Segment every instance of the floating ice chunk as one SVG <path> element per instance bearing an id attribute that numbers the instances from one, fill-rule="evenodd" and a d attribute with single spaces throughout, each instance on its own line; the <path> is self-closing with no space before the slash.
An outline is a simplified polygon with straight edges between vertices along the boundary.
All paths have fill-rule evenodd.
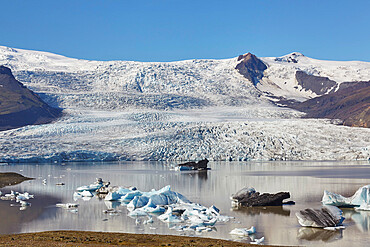
<path id="1" fill-rule="evenodd" d="M 31 206 L 31 203 L 21 200 L 19 200 L 21 207 L 24 207 Z"/>
<path id="2" fill-rule="evenodd" d="M 152 216 L 151 218 L 149 215 L 148 220 L 144 221 L 143 224 L 152 224 L 154 222 Z"/>
<path id="3" fill-rule="evenodd" d="M 342 215 L 342 211 L 338 208 L 334 206 L 325 206 L 320 209 L 312 209 L 310 208 L 297 212 L 296 215 L 301 226 L 312 227 L 317 227 L 321 228 L 328 227 L 335 227 L 341 225 L 344 219 Z"/>
<path id="4" fill-rule="evenodd" d="M 117 209 L 109 208 L 111 209 L 103 210 L 103 213 L 111 215 L 119 215 L 121 211 L 119 210 L 115 210 Z"/>
<path id="5" fill-rule="evenodd" d="M 102 179 L 101 178 L 97 178 L 97 181 L 93 184 L 92 184 L 85 186 L 81 186 L 76 189 L 76 191 L 80 192 L 87 191 L 95 191 L 101 188 L 102 186 L 103 188 L 104 183 Z"/>
<path id="6" fill-rule="evenodd" d="M 256 233 L 256 229 L 253 225 L 250 229 L 244 228 L 236 228 L 231 231 L 230 234 L 234 235 L 245 236 L 246 236 Z"/>
<path id="7" fill-rule="evenodd" d="M 249 243 L 252 244 L 260 244 L 264 241 L 264 237 L 263 237 L 259 239 L 254 239 L 254 241 Z"/>
<path id="8" fill-rule="evenodd" d="M 79 204 L 73 203 L 67 203 L 65 204 L 56 204 L 56 207 L 59 207 L 67 209 L 76 208 L 80 205 Z"/>
<path id="9" fill-rule="evenodd" d="M 80 192 L 74 192 L 73 196 L 74 198 L 85 197 L 92 197 L 95 195 L 90 191 L 84 191 Z"/>
<path id="10" fill-rule="evenodd" d="M 2 193 L 0 190 L 0 195 L 1 197 Z"/>
<path id="11" fill-rule="evenodd" d="M 138 190 L 134 187 L 127 189 L 129 188 L 125 188 L 119 187 L 116 191 L 110 192 L 109 192 L 105 198 L 105 200 L 110 201 L 114 201 L 119 200 L 124 201 L 128 201 L 132 200 L 135 196 L 138 196 L 142 194 L 140 191 L 136 191 Z"/>
<path id="12" fill-rule="evenodd" d="M 178 216 L 173 214 L 173 209 L 172 207 L 168 207 L 167 211 L 163 214 L 157 217 L 161 220 L 161 221 L 169 223 L 180 223 L 184 221 L 179 217 Z"/>
<path id="13" fill-rule="evenodd" d="M 28 200 L 31 198 L 34 198 L 34 195 L 32 195 L 27 192 L 26 192 L 22 194 L 20 193 L 18 193 L 16 197 L 17 201 L 20 201 L 23 200 L 21 201 Z"/>
<path id="14" fill-rule="evenodd" d="M 9 195 L 9 193 L 4 195 L 6 196 L 5 197 L 15 198 L 19 193 L 20 192 L 16 192 L 12 190 L 11 191 Z"/>
<path id="15" fill-rule="evenodd" d="M 358 189 L 352 197 L 345 197 L 331 192 L 325 191 L 322 199 L 322 203 L 325 205 L 329 205 L 341 207 L 341 206 L 348 207 L 357 207 L 366 208 L 370 206 L 370 185 L 366 185 Z"/>
<path id="16" fill-rule="evenodd" d="M 104 185 L 102 184 L 91 184 L 87 186 L 81 186 L 76 189 L 76 191 L 82 192 L 83 191 L 95 191 L 99 189 Z"/>

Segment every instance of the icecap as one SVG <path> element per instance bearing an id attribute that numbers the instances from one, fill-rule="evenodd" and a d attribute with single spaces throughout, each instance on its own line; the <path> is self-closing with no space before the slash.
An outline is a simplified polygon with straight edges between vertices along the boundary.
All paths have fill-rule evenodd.
<path id="1" fill-rule="evenodd" d="M 249 228 L 236 228 L 231 231 L 230 234 L 234 235 L 245 236 L 246 236 L 256 233 L 256 229 L 253 225 L 252 227 L 248 229 Z"/>
<path id="2" fill-rule="evenodd" d="M 119 201 L 126 202 L 127 209 L 130 211 L 129 216 L 133 217 L 157 215 L 159 220 L 168 223 L 178 223 L 175 230 L 192 230 L 200 232 L 203 231 L 211 231 L 211 227 L 219 221 L 224 222 L 229 220 L 229 217 L 220 215 L 219 210 L 214 205 L 208 208 L 201 205 L 190 202 L 186 197 L 177 192 L 171 191 L 170 186 L 166 186 L 159 190 L 154 190 L 147 192 L 142 192 L 138 190 L 134 190 L 120 187 L 114 191 L 109 193 L 105 198 L 106 201 Z M 147 222 L 148 223 L 152 221 L 151 217 Z"/>
<path id="3" fill-rule="evenodd" d="M 358 189 L 353 196 L 349 197 L 345 197 L 341 195 L 330 192 L 329 192 L 325 190 L 323 195 L 322 202 L 325 205 L 331 205 L 341 207 L 356 207 L 356 209 L 361 210 L 370 210 L 370 185 L 366 185 Z"/>
<path id="4" fill-rule="evenodd" d="M 263 80 L 257 88 L 234 69 L 238 62 L 236 58 L 220 60 L 191 60 L 167 63 L 120 61 L 91 61 L 68 58 L 50 53 L 0 47 L 0 64 L 10 67 L 17 79 L 36 92 L 49 104 L 63 108 L 65 115 L 57 121 L 50 124 L 31 126 L 0 132 L 0 162 L 38 162 L 136 160 L 199 160 L 200 156 L 212 160 L 364 160 L 370 156 L 370 129 L 362 128 L 351 128 L 333 125 L 327 120 L 300 119 L 302 113 L 273 105 L 261 91 L 265 91 L 270 95 L 299 99 L 306 99 L 315 95 L 311 92 L 297 89 L 294 74 L 297 69 L 315 75 L 326 76 L 338 82 L 370 79 L 370 63 L 321 61 L 295 54 L 294 57 L 299 63 L 289 63 L 292 54 L 279 58 L 261 58 L 268 66 Z"/>

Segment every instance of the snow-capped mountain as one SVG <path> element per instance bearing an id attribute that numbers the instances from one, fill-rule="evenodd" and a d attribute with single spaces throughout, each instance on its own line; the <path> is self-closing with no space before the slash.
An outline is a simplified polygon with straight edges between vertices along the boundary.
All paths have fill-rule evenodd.
<path id="1" fill-rule="evenodd" d="M 75 59 L 44 52 L 0 47 L 0 64 L 11 68 L 16 78 L 41 96 L 45 102 L 64 109 L 65 116 L 55 123 L 37 126 L 31 126 L 0 132 L 1 161 L 26 160 L 75 160 L 82 159 L 105 160 L 109 159 L 192 160 L 206 157 L 212 160 L 244 160 L 253 159 L 266 160 L 275 159 L 306 160 L 366 159 L 369 155 L 370 129 L 353 128 L 331 125 L 329 120 L 300 119 L 303 113 L 274 105 L 270 100 L 282 98 L 304 100 L 336 90 L 341 82 L 370 80 L 370 63 L 322 61 L 306 57 L 296 52 L 279 58 L 255 58 L 251 63 L 248 54 L 238 58 L 218 60 L 207 59 L 171 62 L 95 61 Z M 318 88 L 311 80 L 323 82 L 323 87 Z M 242 67 L 261 62 L 266 66 Z M 251 76 L 255 76 L 257 81 L 251 80 Z"/>

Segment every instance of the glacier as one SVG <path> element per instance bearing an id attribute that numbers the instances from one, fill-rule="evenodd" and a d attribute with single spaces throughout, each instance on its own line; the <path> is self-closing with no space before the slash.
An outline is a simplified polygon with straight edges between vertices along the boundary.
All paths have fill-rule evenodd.
<path id="1" fill-rule="evenodd" d="M 316 96 L 313 92 L 296 89 L 294 74 L 297 69 L 314 75 L 325 76 L 338 82 L 361 80 L 370 80 L 370 62 L 349 62 L 323 61 L 310 58 L 294 53 L 278 58 L 260 58 L 267 66 L 264 77 L 256 87 L 235 70 L 237 58 L 217 60 L 207 59 L 172 62 L 94 61 L 70 58 L 46 52 L 24 50 L 0 46 L 0 64 L 11 68 L 16 78 L 39 95 L 45 101 L 52 106 L 63 108 L 64 116 L 54 123 L 24 127 L 0 132 L 0 162 L 50 162 L 138 160 L 173 161 L 208 159 L 213 160 L 366 160 L 370 155 L 370 130 L 365 128 L 351 128 L 332 124 L 328 119 L 301 119 L 304 113 L 272 104 L 270 95 L 281 96 L 292 99 L 303 100 Z M 298 63 L 291 63 L 292 56 Z"/>

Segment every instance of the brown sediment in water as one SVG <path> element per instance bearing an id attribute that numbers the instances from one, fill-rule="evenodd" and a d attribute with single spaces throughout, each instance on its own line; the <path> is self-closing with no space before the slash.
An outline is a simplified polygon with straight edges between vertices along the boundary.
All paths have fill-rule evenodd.
<path id="1" fill-rule="evenodd" d="M 35 178 L 29 178 L 17 173 L 11 172 L 8 172 L 4 173 L 0 173 L 0 188 L 2 188 L 6 186 L 15 185 L 27 180 L 32 180 Z"/>
<path id="2" fill-rule="evenodd" d="M 24 246 L 31 245 L 35 247 L 38 246 L 113 246 L 146 246 L 150 247 L 159 246 L 198 246 L 202 247 L 209 246 L 223 246 L 227 247 L 244 246 L 255 246 L 255 245 L 231 241 L 216 239 L 192 237 L 165 235 L 141 234 L 117 233 L 98 232 L 76 231 L 48 231 L 50 232 L 29 233 L 6 235 L 0 235 L 0 246 Z"/>

